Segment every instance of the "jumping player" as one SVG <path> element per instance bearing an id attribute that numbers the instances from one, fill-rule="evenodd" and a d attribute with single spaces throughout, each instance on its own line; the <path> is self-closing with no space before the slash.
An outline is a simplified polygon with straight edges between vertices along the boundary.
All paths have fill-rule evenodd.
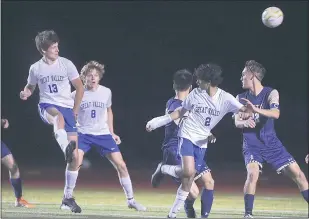
<path id="1" fill-rule="evenodd" d="M 195 73 L 197 77 L 198 88 L 193 89 L 183 103 L 182 108 L 170 114 L 154 118 L 147 123 L 146 128 L 147 131 L 151 131 L 167 124 L 174 120 L 181 118 L 189 111 L 188 117 L 181 122 L 178 134 L 179 140 L 179 144 L 178 148 L 182 161 L 182 172 L 181 181 L 182 183 L 177 192 L 175 201 L 168 215 L 171 218 L 175 218 L 177 213 L 184 202 L 187 198 L 196 172 L 195 168 L 196 164 L 200 166 L 204 159 L 205 153 L 207 149 L 208 138 L 211 134 L 211 131 L 226 113 L 233 112 L 243 111 L 248 113 L 252 111 L 240 103 L 230 94 L 219 88 L 218 87 L 222 80 L 221 74 L 222 72 L 221 67 L 215 64 L 210 63 L 201 65 L 196 69 Z"/>
<path id="2" fill-rule="evenodd" d="M 20 172 L 17 164 L 11 152 L 3 141 L 1 141 L 1 163 L 9 170 L 10 182 L 13 188 L 15 195 L 16 198 L 15 203 L 15 207 L 20 207 L 33 208 L 34 206 L 26 201 L 22 196 L 22 181 L 20 177 Z M 7 119 L 1 119 L 1 127 L 5 129 L 9 128 L 9 123 Z"/>
<path id="3" fill-rule="evenodd" d="M 247 178 L 244 187 L 245 218 L 253 218 L 252 213 L 255 193 L 257 181 L 259 177 L 259 173 L 263 163 L 265 162 L 269 164 L 279 173 L 283 173 L 293 180 L 297 185 L 305 200 L 308 202 L 308 183 L 304 174 L 292 156 L 286 149 L 278 138 L 274 126 L 274 120 L 279 118 L 280 114 L 279 99 L 279 94 L 277 90 L 269 87 L 265 87 L 261 84 L 266 72 L 265 68 L 259 63 L 253 60 L 251 60 L 246 62 L 241 78 L 243 90 L 244 89 L 248 90 L 245 93 L 238 94 L 236 98 L 240 100 L 241 103 L 246 104 L 253 109 L 253 116 L 247 119 L 241 119 L 241 113 L 236 114 L 234 117 L 236 127 L 242 129 L 243 139 L 243 154 L 247 171 Z"/>
<path id="4" fill-rule="evenodd" d="M 101 64 L 95 61 L 91 61 L 82 68 L 80 75 L 85 86 L 84 96 L 81 103 L 78 118 L 79 149 L 78 150 L 81 165 L 85 153 L 87 153 L 93 146 L 101 156 L 106 156 L 115 168 L 118 173 L 119 180 L 127 199 L 127 204 L 129 208 L 133 208 L 139 211 L 145 211 L 146 208 L 134 200 L 132 184 L 126 165 L 118 146 L 121 142 L 120 137 L 114 133 L 113 123 L 112 100 L 112 94 L 110 89 L 104 86 L 98 85 L 104 73 L 104 65 Z M 75 90 L 72 94 L 73 98 L 76 94 Z"/>
<path id="5" fill-rule="evenodd" d="M 42 120 L 48 124 L 53 125 L 53 129 L 56 140 L 64 154 L 67 165 L 65 176 L 65 181 L 64 196 L 62 201 L 61 208 L 68 208 L 73 212 L 80 213 L 81 209 L 76 203 L 73 197 L 73 192 L 78 174 L 78 168 L 77 137 L 76 118 L 83 95 L 83 86 L 76 68 L 74 64 L 69 60 L 58 55 L 59 51 L 58 45 L 59 39 L 56 33 L 51 30 L 47 30 L 38 33 L 35 39 L 37 49 L 43 57 L 30 67 L 27 83 L 23 91 L 20 92 L 20 99 L 27 100 L 33 93 L 38 83 L 40 94 L 40 100 L 38 106 L 39 113 Z M 76 90 L 76 95 L 74 101 L 71 97 L 71 88 L 70 81 Z"/>
<path id="6" fill-rule="evenodd" d="M 151 181 L 153 187 L 158 187 L 165 174 L 170 175 L 173 177 L 177 184 L 180 183 L 181 171 L 181 159 L 178 153 L 178 140 L 179 120 L 176 120 L 169 123 L 165 126 L 165 136 L 162 147 L 163 155 L 163 160 L 159 163 L 155 172 L 152 176 Z M 169 114 L 182 107 L 182 103 L 190 93 L 192 87 L 193 75 L 187 70 L 183 69 L 176 72 L 173 78 L 173 85 L 176 95 L 168 100 L 166 104 L 166 113 Z M 201 181 L 204 187 L 201 197 L 201 216 L 202 214 L 205 218 L 210 212 L 213 200 L 214 181 L 211 176 L 210 171 L 204 160 L 200 165 L 201 166 L 196 165 L 197 176 L 194 179 Z M 189 195 L 184 204 L 184 208 L 188 218 L 195 218 L 196 214 L 193 205 L 199 194 L 199 189 L 193 181 Z M 215 137 L 211 139 L 215 142 Z M 186 115 L 185 116 L 181 119 L 185 119 Z"/>

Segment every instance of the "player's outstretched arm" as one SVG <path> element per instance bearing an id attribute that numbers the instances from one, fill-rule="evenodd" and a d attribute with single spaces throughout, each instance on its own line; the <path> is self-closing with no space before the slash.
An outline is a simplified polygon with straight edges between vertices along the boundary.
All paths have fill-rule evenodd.
<path id="1" fill-rule="evenodd" d="M 309 159 L 309 155 L 308 153 L 305 159 L 305 161 L 308 165 Z"/>
<path id="2" fill-rule="evenodd" d="M 181 119 L 187 111 L 188 110 L 182 107 L 178 110 L 176 110 L 170 114 L 167 114 L 163 116 L 157 117 L 154 118 L 147 123 L 146 128 L 147 131 L 151 131 L 163 126 L 171 122 L 172 121 L 179 119 Z"/>
<path id="3" fill-rule="evenodd" d="M 242 98 L 245 102 L 246 100 L 247 107 L 251 108 L 255 114 L 256 113 L 257 113 L 266 117 L 270 118 L 277 119 L 280 117 L 279 100 L 279 93 L 277 90 L 273 90 L 269 95 L 268 100 L 268 104 L 269 102 L 270 109 L 262 109 L 253 105 L 248 99 Z"/>

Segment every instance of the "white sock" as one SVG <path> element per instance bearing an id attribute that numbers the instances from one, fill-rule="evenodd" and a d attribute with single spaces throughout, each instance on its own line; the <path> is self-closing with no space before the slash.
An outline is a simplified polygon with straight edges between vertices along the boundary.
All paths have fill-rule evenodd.
<path id="1" fill-rule="evenodd" d="M 55 137 L 58 143 L 61 148 L 61 149 L 65 154 L 65 150 L 69 143 L 66 131 L 63 129 L 59 129 L 55 131 Z"/>
<path id="2" fill-rule="evenodd" d="M 133 192 L 132 183 L 130 177 L 128 176 L 129 177 L 121 178 L 119 176 L 120 183 L 123 188 L 124 191 L 127 199 L 129 200 L 133 199 Z"/>
<path id="3" fill-rule="evenodd" d="M 164 175 L 165 174 L 172 176 L 176 178 L 177 178 L 181 177 L 179 175 L 180 172 L 181 174 L 181 166 L 175 165 L 165 165 L 167 164 L 161 166 L 161 171 Z"/>
<path id="4" fill-rule="evenodd" d="M 181 188 L 181 184 L 179 188 L 178 188 L 176 197 L 172 207 L 170 210 L 169 215 L 169 217 L 174 218 L 176 217 L 176 215 L 180 209 L 184 204 L 184 203 L 187 198 L 189 194 L 189 192 L 183 191 Z"/>
<path id="5" fill-rule="evenodd" d="M 72 198 L 73 194 L 73 191 L 75 187 L 78 175 L 78 171 L 74 171 L 66 170 L 65 175 L 65 180 L 64 197 L 67 198 Z"/>

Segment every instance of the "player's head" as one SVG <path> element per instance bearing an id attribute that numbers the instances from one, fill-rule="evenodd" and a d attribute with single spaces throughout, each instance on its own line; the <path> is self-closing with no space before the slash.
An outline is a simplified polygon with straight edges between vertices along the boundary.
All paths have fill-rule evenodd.
<path id="1" fill-rule="evenodd" d="M 198 86 L 202 89 L 207 89 L 210 87 L 216 87 L 221 84 L 223 79 L 221 75 L 222 74 L 222 70 L 220 66 L 216 64 L 212 63 L 207 63 L 209 64 L 201 64 L 195 71 L 195 73 L 194 73 L 197 78 L 197 82 Z"/>
<path id="2" fill-rule="evenodd" d="M 193 76 L 190 71 L 189 71 L 185 69 L 181 69 L 176 72 L 173 77 L 173 86 L 174 90 L 178 92 L 183 91 L 190 91 L 192 87 L 193 77 Z"/>
<path id="3" fill-rule="evenodd" d="M 243 68 L 241 79 L 242 83 L 242 87 L 245 89 L 249 89 L 253 88 L 255 82 L 256 84 L 261 83 L 266 73 L 266 69 L 264 68 L 262 64 L 259 63 L 254 60 L 248 60 L 250 61 L 246 61 L 244 69 Z"/>
<path id="4" fill-rule="evenodd" d="M 37 49 L 42 55 L 47 57 L 48 59 L 55 60 L 58 58 L 59 49 L 58 47 L 59 39 L 57 34 L 52 30 L 44 30 L 46 31 L 39 32 L 35 38 L 35 41 Z"/>
<path id="5" fill-rule="evenodd" d="M 103 75 L 105 72 L 104 65 L 96 61 L 91 61 L 84 65 L 83 67 L 80 74 L 81 79 L 86 87 L 90 89 L 93 88 L 97 87 L 99 84 L 99 82 L 103 76 Z"/>

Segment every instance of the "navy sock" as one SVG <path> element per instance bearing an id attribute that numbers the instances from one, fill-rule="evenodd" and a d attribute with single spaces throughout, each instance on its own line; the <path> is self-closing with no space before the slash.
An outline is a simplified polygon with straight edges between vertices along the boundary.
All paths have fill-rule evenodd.
<path id="1" fill-rule="evenodd" d="M 204 188 L 202 192 L 201 199 L 201 215 L 203 218 L 207 218 L 211 210 L 213 202 L 214 194 L 214 190 L 209 190 Z"/>
<path id="2" fill-rule="evenodd" d="M 15 196 L 17 198 L 21 198 L 22 196 L 22 183 L 20 178 L 16 178 L 18 179 L 10 179 L 10 182 L 14 190 Z"/>
<path id="3" fill-rule="evenodd" d="M 245 214 L 251 214 L 252 216 L 253 207 L 254 199 L 254 195 L 250 194 L 245 194 L 244 198 L 245 206 Z"/>
<path id="4" fill-rule="evenodd" d="M 301 193 L 304 198 L 307 202 L 308 204 L 308 189 L 301 192 Z"/>

